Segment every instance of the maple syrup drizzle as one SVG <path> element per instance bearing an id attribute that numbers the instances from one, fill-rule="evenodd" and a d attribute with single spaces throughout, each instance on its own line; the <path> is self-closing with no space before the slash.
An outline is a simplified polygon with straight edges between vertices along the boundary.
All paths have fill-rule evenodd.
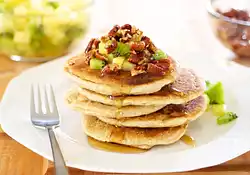
<path id="1" fill-rule="evenodd" d="M 90 137 L 88 137 L 88 142 L 90 146 L 96 149 L 103 150 L 103 151 L 112 152 L 128 154 L 133 154 L 147 152 L 148 150 L 141 149 L 127 146 L 123 145 L 116 144 L 114 143 L 102 142 Z"/>
<path id="2" fill-rule="evenodd" d="M 182 141 L 186 144 L 190 146 L 195 147 L 196 145 L 194 138 L 190 137 L 192 136 L 185 135 L 181 137 L 181 141 Z"/>

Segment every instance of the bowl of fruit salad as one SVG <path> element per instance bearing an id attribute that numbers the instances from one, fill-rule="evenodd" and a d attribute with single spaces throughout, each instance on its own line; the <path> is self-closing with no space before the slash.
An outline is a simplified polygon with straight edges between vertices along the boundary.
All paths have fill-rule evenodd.
<path id="1" fill-rule="evenodd" d="M 6 1 L 0 1 L 0 52 L 9 56 L 12 60 L 19 61 L 28 61 L 41 62 L 50 60 L 66 54 L 71 51 L 73 45 L 82 38 L 87 31 L 90 22 L 89 18 L 91 9 L 92 1 L 90 0 L 41 0 L 37 1 L 27 0 L 10 0 Z"/>

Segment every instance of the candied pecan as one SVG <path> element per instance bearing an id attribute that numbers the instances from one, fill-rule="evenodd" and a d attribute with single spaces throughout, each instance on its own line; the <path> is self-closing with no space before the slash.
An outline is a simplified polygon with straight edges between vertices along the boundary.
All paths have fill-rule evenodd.
<path id="1" fill-rule="evenodd" d="M 240 20 L 246 21 L 250 20 L 250 17 L 248 12 L 243 10 L 237 10 L 232 8 L 231 10 L 223 13 L 219 11 L 218 12 L 225 16 L 230 18 L 234 18 Z"/>
<path id="2" fill-rule="evenodd" d="M 146 70 L 140 69 L 137 68 L 136 70 L 136 66 L 135 68 L 131 70 L 131 76 L 135 76 L 141 74 L 146 73 Z"/>
<path id="3" fill-rule="evenodd" d="M 123 35 L 125 36 L 121 36 L 123 37 L 119 39 L 119 41 L 124 43 L 130 41 L 132 38 L 131 34 L 128 32 L 127 32 Z"/>
<path id="4" fill-rule="evenodd" d="M 132 40 L 135 41 L 141 41 L 143 34 L 143 32 L 139 30 L 137 30 L 136 33 L 132 34 Z M 132 33 L 132 32 L 131 31 L 131 33 Z"/>
<path id="5" fill-rule="evenodd" d="M 155 60 L 151 62 L 153 64 L 163 69 L 164 71 L 169 70 L 169 69 L 171 63 L 170 59 L 161 59 L 159 60 Z"/>
<path id="6" fill-rule="evenodd" d="M 121 25 L 121 29 L 127 29 L 131 31 L 132 27 L 130 24 L 126 24 L 122 26 Z"/>
<path id="7" fill-rule="evenodd" d="M 94 39 L 92 46 L 92 49 L 97 49 L 98 47 L 98 43 L 99 45 L 100 41 L 99 39 Z"/>
<path id="8" fill-rule="evenodd" d="M 136 64 L 140 62 L 141 58 L 139 57 L 135 54 L 131 54 L 129 58 L 128 57 L 128 61 L 134 64 Z"/>
<path id="9" fill-rule="evenodd" d="M 145 50 L 144 51 L 144 56 L 148 59 L 149 59 L 153 56 L 152 55 L 147 49 Z"/>
<path id="10" fill-rule="evenodd" d="M 120 26 L 116 25 L 109 31 L 108 36 L 110 36 L 115 37 L 116 35 L 116 34 L 120 28 Z"/>
<path id="11" fill-rule="evenodd" d="M 129 56 L 128 61 L 134 64 L 138 64 L 143 58 L 143 52 L 139 52 L 141 53 L 131 54 L 130 57 Z"/>
<path id="12" fill-rule="evenodd" d="M 137 70 L 142 70 L 146 71 L 147 69 L 147 65 L 137 65 L 137 67 L 136 65 L 134 69 Z"/>
<path id="13" fill-rule="evenodd" d="M 145 44 L 145 47 L 148 47 L 150 44 L 151 43 L 150 38 L 146 37 L 148 36 L 144 36 L 141 38 L 141 42 L 142 40 Z"/>
<path id="14" fill-rule="evenodd" d="M 89 64 L 89 63 L 95 52 L 96 51 L 92 50 L 88 52 L 85 54 L 85 62 L 88 66 Z"/>
<path id="15" fill-rule="evenodd" d="M 248 21 L 249 19 L 249 15 L 247 11 L 239 10 L 237 15 L 237 19 L 245 21 Z"/>
<path id="16" fill-rule="evenodd" d="M 117 45 L 118 45 L 116 40 L 113 39 L 111 42 L 111 44 L 109 44 L 105 47 L 107 50 L 108 54 L 113 52 L 117 47 Z"/>
<path id="17" fill-rule="evenodd" d="M 155 45 L 151 42 L 148 48 L 148 49 L 152 54 L 156 53 L 157 49 Z"/>
<path id="18" fill-rule="evenodd" d="M 145 42 L 141 41 L 137 42 L 132 42 L 130 45 L 131 50 L 140 51 L 144 50 L 145 46 Z"/>
<path id="19" fill-rule="evenodd" d="M 153 75 L 159 76 L 163 76 L 165 73 L 164 69 L 160 67 L 157 65 L 150 63 L 149 63 L 147 68 L 147 72 Z"/>
<path id="20" fill-rule="evenodd" d="M 99 51 L 96 51 L 95 53 L 95 57 L 101 60 L 105 60 L 103 61 L 107 60 L 107 58 L 101 54 L 100 55 Z"/>
<path id="21" fill-rule="evenodd" d="M 112 65 L 112 68 L 110 65 L 106 65 L 102 70 L 101 72 L 101 76 L 103 76 L 109 74 L 118 74 L 119 72 L 119 70 L 118 65 Z"/>
<path id="22" fill-rule="evenodd" d="M 101 41 L 105 43 L 106 42 L 110 40 L 110 37 L 108 36 L 102 36 L 101 39 Z"/>
<path id="23" fill-rule="evenodd" d="M 93 37 L 88 44 L 86 50 L 85 48 L 85 53 L 89 52 L 91 50 L 93 43 L 95 39 Z"/>
<path id="24" fill-rule="evenodd" d="M 136 33 L 138 29 L 134 26 L 132 26 L 131 30 L 131 34 L 135 34 Z"/>
<path id="25" fill-rule="evenodd" d="M 227 17 L 232 18 L 236 16 L 237 16 L 237 10 L 233 9 L 229 10 L 231 11 L 226 12 L 222 13 L 224 12 L 220 12 L 218 9 L 218 12 Z"/>

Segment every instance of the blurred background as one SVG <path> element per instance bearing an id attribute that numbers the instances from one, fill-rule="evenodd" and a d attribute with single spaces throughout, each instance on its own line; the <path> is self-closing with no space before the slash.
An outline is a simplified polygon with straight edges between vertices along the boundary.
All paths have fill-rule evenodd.
<path id="1" fill-rule="evenodd" d="M 205 62 L 212 59 L 225 61 L 230 60 L 248 60 L 244 57 L 250 57 L 250 40 L 249 19 L 238 19 L 237 15 L 226 17 L 222 13 L 227 12 L 232 8 L 239 10 L 249 10 L 250 6 L 249 0 L 175 0 L 86 0 L 0 0 L 0 50 L 1 54 L 5 54 L 10 59 L 15 61 L 36 62 L 45 62 L 68 54 L 74 52 L 79 52 L 83 51 L 89 38 L 93 37 L 97 37 L 109 31 L 113 25 L 118 24 L 122 25 L 128 23 L 137 26 L 147 35 L 152 39 L 155 44 L 177 59 L 182 60 L 187 64 L 194 58 L 203 57 L 198 61 Z M 217 10 L 221 10 L 220 14 Z"/>

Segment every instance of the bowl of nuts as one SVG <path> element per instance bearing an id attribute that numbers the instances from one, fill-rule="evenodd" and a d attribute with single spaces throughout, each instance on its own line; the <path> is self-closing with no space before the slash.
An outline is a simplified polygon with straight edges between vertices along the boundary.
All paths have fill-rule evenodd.
<path id="1" fill-rule="evenodd" d="M 209 0 L 207 8 L 213 31 L 217 37 L 222 43 L 226 47 L 234 52 L 238 57 L 243 58 L 250 58 L 250 0 Z"/>

